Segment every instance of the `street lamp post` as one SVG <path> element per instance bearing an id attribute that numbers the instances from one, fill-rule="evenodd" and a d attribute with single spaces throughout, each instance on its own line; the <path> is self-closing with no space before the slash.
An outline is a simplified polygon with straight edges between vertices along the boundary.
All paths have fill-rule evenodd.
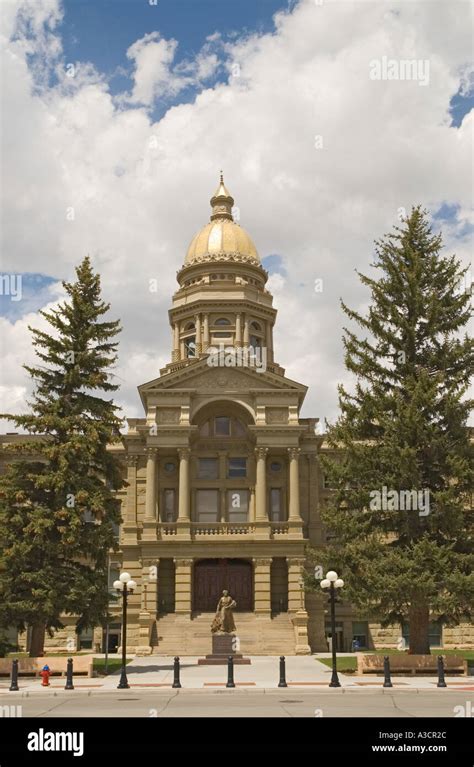
<path id="1" fill-rule="evenodd" d="M 122 664 L 120 681 L 118 685 L 118 689 L 128 689 L 129 687 L 126 671 L 126 647 L 127 615 L 127 600 L 128 594 L 132 594 L 137 585 L 135 581 L 132 580 L 130 574 L 126 572 L 122 572 L 119 577 L 119 580 L 116 580 L 113 585 L 119 594 L 122 594 Z"/>
<path id="2" fill-rule="evenodd" d="M 336 646 L 335 605 L 335 601 L 336 589 L 341 589 L 344 585 L 344 581 L 340 579 L 335 571 L 328 571 L 325 578 L 321 581 L 320 585 L 322 589 L 329 589 L 329 593 L 331 610 L 331 635 L 332 663 L 332 672 L 331 681 L 328 687 L 340 687 L 337 671 Z"/>

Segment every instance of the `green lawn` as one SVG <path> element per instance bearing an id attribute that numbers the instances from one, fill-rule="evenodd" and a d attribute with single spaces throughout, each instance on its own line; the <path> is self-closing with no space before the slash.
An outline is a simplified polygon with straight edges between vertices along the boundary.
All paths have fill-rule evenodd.
<path id="1" fill-rule="evenodd" d="M 473 674 L 474 658 L 474 650 L 445 650 L 441 649 L 433 649 L 431 652 L 432 655 L 458 655 L 468 661 L 468 670 Z M 357 660 L 355 655 L 350 657 L 337 657 L 337 670 L 342 673 L 354 673 L 357 669 Z M 396 649 L 379 649 L 374 651 L 367 651 L 367 654 L 394 655 L 404 652 Z M 330 668 L 332 668 L 332 658 L 318 658 L 319 661 Z"/>
<path id="2" fill-rule="evenodd" d="M 121 657 L 115 656 L 111 657 L 109 655 L 108 662 L 108 674 L 118 671 L 121 667 Z M 106 675 L 105 668 L 105 658 L 94 658 L 93 663 L 93 668 L 95 672 L 100 675 Z M 126 664 L 130 663 L 132 659 L 127 659 Z"/>

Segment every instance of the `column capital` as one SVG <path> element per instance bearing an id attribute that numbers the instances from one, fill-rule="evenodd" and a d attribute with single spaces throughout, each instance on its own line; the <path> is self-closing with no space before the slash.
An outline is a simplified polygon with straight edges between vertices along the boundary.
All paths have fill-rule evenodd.
<path id="1" fill-rule="evenodd" d="M 286 557 L 286 561 L 288 566 L 298 567 L 303 568 L 305 563 L 305 558 L 303 557 Z"/>
<path id="2" fill-rule="evenodd" d="M 187 447 L 183 448 L 178 448 L 178 455 L 181 461 L 182 460 L 189 460 L 191 453 L 191 449 Z"/>
<path id="3" fill-rule="evenodd" d="M 189 567 L 193 565 L 194 560 L 192 559 L 175 557 L 177 558 L 173 558 L 174 564 L 180 566 L 185 566 Z"/>
<path id="4" fill-rule="evenodd" d="M 257 567 L 270 567 L 272 563 L 272 558 L 270 557 L 256 557 L 252 559 L 254 566 Z"/>
<path id="5" fill-rule="evenodd" d="M 255 455 L 258 461 L 259 460 L 265 460 L 269 450 L 267 447 L 256 447 L 255 450 Z"/>
<path id="6" fill-rule="evenodd" d="M 156 447 L 151 447 L 147 446 L 146 448 L 145 446 L 145 453 L 146 453 L 148 457 L 154 457 L 156 458 L 158 454 L 158 448 Z"/>
<path id="7" fill-rule="evenodd" d="M 298 460 L 299 457 L 301 453 L 301 449 L 298 447 L 290 447 L 286 449 L 291 460 Z"/>
<path id="8" fill-rule="evenodd" d="M 136 454 L 132 455 L 127 454 L 125 458 L 126 465 L 130 467 L 136 467 L 138 463 L 138 458 L 140 457 Z"/>

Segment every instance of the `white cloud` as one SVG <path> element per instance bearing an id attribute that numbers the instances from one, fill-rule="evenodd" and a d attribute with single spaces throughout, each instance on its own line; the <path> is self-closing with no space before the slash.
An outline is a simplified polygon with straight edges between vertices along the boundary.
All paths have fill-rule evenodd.
<path id="1" fill-rule="evenodd" d="M 154 377 L 170 356 L 171 336 L 166 313 L 187 246 L 196 230 L 208 220 L 210 199 L 221 167 L 241 214 L 241 224 L 250 232 L 262 256 L 281 255 L 288 276 L 271 278 L 278 315 L 275 337 L 276 358 L 286 369 L 288 376 L 310 386 L 303 414 L 333 417 L 337 403 L 336 383 L 345 379 L 340 338 L 344 319 L 338 302 L 341 295 L 350 306 L 363 307 L 368 299 L 353 270 L 369 271 L 373 240 L 397 223 L 397 209 L 420 203 L 434 211 L 444 201 L 459 206 L 458 224 L 445 227 L 446 245 L 468 264 L 468 239 L 455 239 L 471 208 L 470 142 L 473 115 L 466 116 L 460 128 L 449 127 L 449 101 L 464 80 L 470 53 L 469 5 L 459 2 L 437 4 L 435 15 L 429 2 L 393 3 L 394 14 L 384 3 L 303 1 L 290 14 L 279 14 L 275 34 L 208 40 L 193 62 L 174 65 L 177 42 L 151 33 L 128 48 L 135 67 L 133 92 L 113 99 L 103 79 L 86 61 L 73 87 L 35 88 L 34 75 L 26 62 L 26 48 L 36 44 L 33 38 L 9 43 L 3 55 L 4 108 L 2 196 L 4 269 L 40 272 L 71 280 L 74 267 L 88 252 L 101 273 L 104 292 L 123 325 L 118 374 L 123 386 L 117 398 L 131 417 L 143 413 L 135 386 Z M 3 342 L 8 351 L 8 374 L 3 376 L 4 409 L 17 408 L 29 381 L 21 366 L 31 347 L 25 319 L 14 324 L 3 321 Z M 379 56 L 430 59 L 430 84 L 423 88 L 413 81 L 370 81 L 369 62 Z M 239 62 L 240 75 L 201 91 L 193 103 L 176 104 L 155 124 L 147 111 L 154 100 L 215 73 L 232 62 Z M 41 0 L 28 6 L 39 30 L 44 21 L 55 67 L 61 62 L 57 2 Z M 159 292 L 149 292 L 149 280 L 158 278 Z M 323 293 L 314 291 L 315 279 L 323 279 Z M 323 148 L 315 148 L 315 135 L 323 136 Z"/>
<path id="2" fill-rule="evenodd" d="M 158 32 L 152 32 L 137 41 L 128 48 L 127 57 L 135 62 L 134 85 L 130 99 L 131 103 L 150 105 L 158 97 L 165 95 L 176 95 L 184 85 L 183 78 L 173 76 L 170 69 L 172 63 L 174 59 L 178 41 L 161 39 Z"/>

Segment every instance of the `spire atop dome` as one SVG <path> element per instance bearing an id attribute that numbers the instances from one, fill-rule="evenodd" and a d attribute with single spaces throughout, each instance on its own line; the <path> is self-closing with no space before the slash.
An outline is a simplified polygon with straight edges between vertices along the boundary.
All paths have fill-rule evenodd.
<path id="1" fill-rule="evenodd" d="M 220 172 L 220 181 L 219 185 L 210 201 L 212 208 L 211 221 L 218 219 L 227 219 L 233 221 L 232 208 L 234 204 L 234 200 L 230 194 L 224 183 L 222 169 Z"/>

